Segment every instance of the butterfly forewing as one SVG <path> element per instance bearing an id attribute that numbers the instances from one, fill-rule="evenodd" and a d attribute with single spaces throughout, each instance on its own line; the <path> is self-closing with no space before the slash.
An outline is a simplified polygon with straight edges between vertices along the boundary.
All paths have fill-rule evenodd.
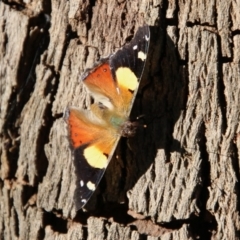
<path id="1" fill-rule="evenodd" d="M 116 74 L 119 69 L 124 68 L 130 69 L 132 72 L 136 77 L 138 81 L 139 82 L 142 75 L 146 60 L 148 51 L 150 37 L 150 33 L 149 26 L 145 25 L 145 26 L 139 28 L 132 41 L 121 49 L 117 51 L 118 52 L 110 57 L 110 66 L 114 77 L 116 80 Z M 126 85 L 127 85 L 131 86 L 131 82 L 129 78 L 124 80 L 125 82 L 126 80 Z M 131 87 L 130 88 L 132 91 Z"/>
<path id="2" fill-rule="evenodd" d="M 76 189 L 74 194 L 75 210 L 82 208 L 91 196 L 96 188 L 110 160 L 118 140 L 119 136 L 113 135 L 116 134 L 113 128 L 109 127 L 104 121 L 96 119 L 95 115 L 90 110 L 81 110 L 74 108 L 69 108 L 65 114 L 65 120 L 67 121 L 68 125 L 70 144 L 73 151 L 74 165 L 77 178 Z"/>

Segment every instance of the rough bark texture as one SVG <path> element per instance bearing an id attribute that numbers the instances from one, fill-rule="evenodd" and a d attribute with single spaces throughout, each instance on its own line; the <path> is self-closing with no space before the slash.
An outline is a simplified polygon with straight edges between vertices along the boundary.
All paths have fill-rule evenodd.
<path id="1" fill-rule="evenodd" d="M 236 0 L 181 0 L 175 1 L 171 0 L 93 1 L 88 0 L 52 1 L 37 0 L 0 2 L 0 99 L 1 103 L 0 120 L 0 156 L 0 239 L 9 239 L 175 239 L 240 239 L 239 204 L 240 200 L 239 185 L 240 128 L 239 123 L 240 99 L 240 2 Z M 118 158 L 113 158 L 96 192 L 83 211 L 76 212 L 72 201 L 75 185 L 74 167 L 72 163 L 65 124 L 61 117 L 66 105 L 82 106 L 88 104 L 89 100 L 78 78 L 84 70 L 92 66 L 100 57 L 109 55 L 128 41 L 143 21 L 151 26 L 151 44 L 148 61 L 140 90 L 133 109 L 132 118 L 144 113 L 147 129 L 140 129 L 134 138 L 121 141 L 117 150 Z"/>

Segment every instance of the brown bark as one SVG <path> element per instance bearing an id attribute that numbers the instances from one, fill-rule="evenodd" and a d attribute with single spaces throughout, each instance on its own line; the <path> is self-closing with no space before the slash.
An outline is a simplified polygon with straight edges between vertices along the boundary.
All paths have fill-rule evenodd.
<path id="1" fill-rule="evenodd" d="M 239 2 L 235 0 L 187 1 L 146 1 L 71 1 L 55 1 L 9 2 L 0 2 L 0 24 L 1 28 L 0 41 L 0 99 L 1 103 L 0 122 L 1 163 L 0 168 L 0 239 L 190 239 L 239 239 L 240 224 L 239 215 L 239 182 L 240 128 L 239 124 L 240 94 L 240 39 L 239 35 L 240 25 Z M 134 138 L 121 141 L 117 150 L 118 158 L 113 158 L 96 192 L 87 205 L 85 211 L 76 212 L 72 201 L 75 184 L 75 176 L 67 136 L 66 127 L 61 115 L 67 105 L 81 106 L 88 103 L 88 98 L 79 81 L 79 77 L 84 70 L 90 67 L 101 57 L 109 55 L 126 42 L 144 21 L 151 26 L 151 44 L 147 66 L 133 110 L 132 117 L 144 114 L 147 125 L 146 129 L 140 129 Z"/>

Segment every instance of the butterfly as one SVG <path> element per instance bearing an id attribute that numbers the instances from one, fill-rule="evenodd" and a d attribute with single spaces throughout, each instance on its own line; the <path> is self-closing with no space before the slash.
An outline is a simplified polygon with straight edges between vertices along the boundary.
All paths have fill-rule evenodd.
<path id="1" fill-rule="evenodd" d="M 73 107 L 68 107 L 64 114 L 64 119 L 67 124 L 70 144 L 73 154 L 76 176 L 77 176 L 76 187 L 74 195 L 74 201 L 76 210 L 81 209 L 88 201 L 99 183 L 114 152 L 118 142 L 121 136 L 129 137 L 134 135 L 137 127 L 137 122 L 129 122 L 129 117 L 132 106 L 135 99 L 145 64 L 149 47 L 150 35 L 149 26 L 145 25 L 138 29 L 134 37 L 129 44 L 125 45 L 115 53 L 106 58 L 102 59 L 90 70 L 83 74 L 82 80 L 87 90 L 92 97 L 94 101 L 88 109 L 80 109 Z"/>

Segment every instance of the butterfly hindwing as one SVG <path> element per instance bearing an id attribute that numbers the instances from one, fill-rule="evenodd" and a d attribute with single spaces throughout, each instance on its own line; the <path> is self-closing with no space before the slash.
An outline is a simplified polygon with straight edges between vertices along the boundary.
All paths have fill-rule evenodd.
<path id="1" fill-rule="evenodd" d="M 81 110 L 74 108 L 69 108 L 65 114 L 65 121 L 67 122 L 70 142 L 73 152 L 75 170 L 77 177 L 76 187 L 74 199 L 75 205 L 77 210 L 83 207 L 89 199 L 100 181 L 113 154 L 119 139 L 123 133 L 123 127 L 128 120 L 129 114 L 132 107 L 132 103 L 135 97 L 146 60 L 150 36 L 149 27 L 145 26 L 139 28 L 132 41 L 114 54 L 107 58 L 102 60 L 92 69 L 83 76 L 82 80 L 90 94 L 94 99 L 94 103 L 91 105 L 89 110 Z"/>

